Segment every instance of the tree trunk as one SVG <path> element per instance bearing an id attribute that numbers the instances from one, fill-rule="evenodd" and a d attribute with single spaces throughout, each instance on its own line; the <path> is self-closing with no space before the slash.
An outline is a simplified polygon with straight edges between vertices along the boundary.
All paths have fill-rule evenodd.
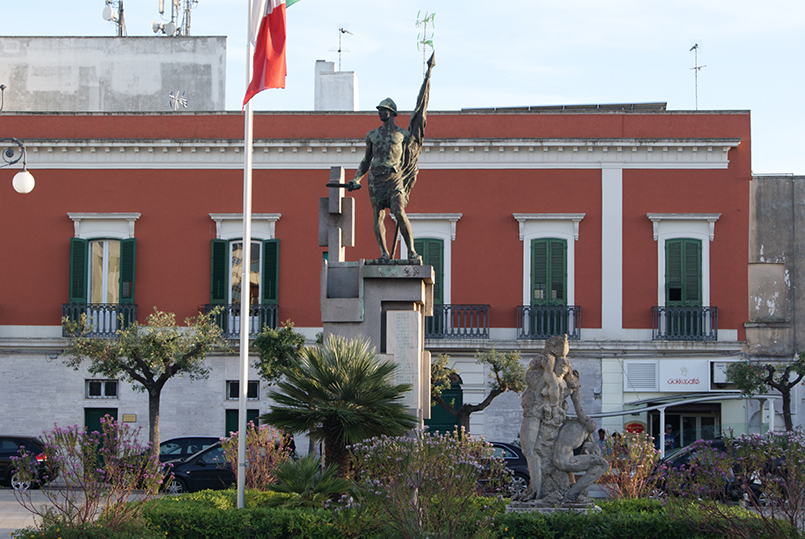
<path id="1" fill-rule="evenodd" d="M 791 415 L 791 387 L 785 386 L 781 388 L 782 398 L 782 408 L 785 426 L 787 432 L 793 431 L 793 425 Z"/>
<path id="2" fill-rule="evenodd" d="M 350 457 L 349 453 L 340 441 L 335 433 L 325 431 L 324 444 L 324 450 L 325 458 L 323 466 L 336 465 L 338 470 L 338 476 L 342 478 L 348 478 L 350 474 Z"/>
<path id="3" fill-rule="evenodd" d="M 149 441 L 151 442 L 153 451 L 158 455 L 160 440 L 159 422 L 160 406 L 160 399 L 161 389 L 155 388 L 148 388 L 148 395 L 149 417 Z"/>

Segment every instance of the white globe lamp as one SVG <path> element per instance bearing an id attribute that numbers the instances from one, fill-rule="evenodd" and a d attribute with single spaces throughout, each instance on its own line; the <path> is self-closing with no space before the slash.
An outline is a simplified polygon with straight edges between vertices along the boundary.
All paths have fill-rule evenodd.
<path id="1" fill-rule="evenodd" d="M 35 181 L 33 175 L 24 168 L 14 176 L 12 184 L 15 191 L 21 194 L 26 194 L 31 192 L 35 185 Z"/>

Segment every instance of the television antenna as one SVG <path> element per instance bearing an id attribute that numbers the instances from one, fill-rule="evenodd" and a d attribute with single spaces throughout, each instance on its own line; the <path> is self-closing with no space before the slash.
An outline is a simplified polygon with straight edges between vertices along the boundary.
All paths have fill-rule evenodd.
<path id="1" fill-rule="evenodd" d="M 118 37 L 123 37 L 127 35 L 125 24 L 123 0 L 105 0 L 105 6 L 102 13 L 102 17 L 107 21 L 114 22 L 117 27 L 117 33 Z"/>
<path id="2" fill-rule="evenodd" d="M 199 0 L 166 0 L 170 3 L 171 17 L 169 22 L 160 23 L 156 20 L 152 22 L 152 29 L 154 33 L 162 33 L 167 36 L 190 36 L 191 10 L 197 6 Z M 159 0 L 159 12 L 161 16 L 165 14 L 165 0 Z"/>
<path id="3" fill-rule="evenodd" d="M 181 95 L 177 89 L 169 95 L 169 102 L 171 107 L 173 111 L 178 111 L 180 107 L 188 108 L 188 102 L 185 97 L 185 92 L 182 90 Z"/>
<path id="4" fill-rule="evenodd" d="M 344 34 L 354 35 L 347 29 L 347 25 L 341 25 L 338 30 L 338 50 L 337 48 L 338 56 L 338 71 L 340 72 L 342 68 L 342 52 L 350 52 L 350 50 L 342 48 L 342 38 Z M 329 49 L 330 51 L 334 51 L 334 49 Z"/>
<path id="5" fill-rule="evenodd" d="M 435 24 L 435 13 L 430 13 L 426 12 L 423 16 L 419 10 L 417 14 L 416 26 L 418 29 L 421 25 L 424 28 L 422 34 L 418 34 L 417 39 L 417 49 L 419 49 L 419 45 L 423 44 L 423 77 L 426 73 L 427 69 L 427 50 L 429 46 L 432 52 L 434 49 L 433 39 Z M 432 28 L 430 38 L 428 35 L 428 24 L 430 24 Z"/>
<path id="6" fill-rule="evenodd" d="M 695 43 L 688 52 L 693 51 L 694 53 L 694 67 L 690 69 L 694 70 L 695 88 L 695 110 L 698 110 L 698 72 L 705 67 L 708 67 L 705 65 L 698 65 L 698 54 L 699 44 Z"/>

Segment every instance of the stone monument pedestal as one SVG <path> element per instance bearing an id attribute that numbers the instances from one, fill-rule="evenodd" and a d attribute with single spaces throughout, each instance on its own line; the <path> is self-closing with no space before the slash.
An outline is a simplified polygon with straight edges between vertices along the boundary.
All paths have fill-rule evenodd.
<path id="1" fill-rule="evenodd" d="M 404 403 L 422 428 L 424 419 L 430 419 L 430 353 L 424 349 L 424 330 L 425 316 L 432 316 L 434 272 L 432 266 L 399 264 L 391 265 L 369 265 L 363 260 L 352 262 L 323 260 L 321 277 L 321 307 L 324 336 L 332 333 L 348 338 L 368 338 L 383 359 L 391 360 L 399 365 L 396 383 L 407 383 L 413 386 L 411 391 L 405 395 Z"/>

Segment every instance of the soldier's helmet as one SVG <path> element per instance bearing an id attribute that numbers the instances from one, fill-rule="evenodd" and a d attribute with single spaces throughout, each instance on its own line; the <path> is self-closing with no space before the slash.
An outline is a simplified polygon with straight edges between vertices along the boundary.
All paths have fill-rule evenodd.
<path id="1" fill-rule="evenodd" d="M 376 108 L 379 109 L 383 108 L 391 111 L 394 116 L 397 116 L 397 107 L 394 101 L 390 98 L 385 98 L 378 104 Z"/>

